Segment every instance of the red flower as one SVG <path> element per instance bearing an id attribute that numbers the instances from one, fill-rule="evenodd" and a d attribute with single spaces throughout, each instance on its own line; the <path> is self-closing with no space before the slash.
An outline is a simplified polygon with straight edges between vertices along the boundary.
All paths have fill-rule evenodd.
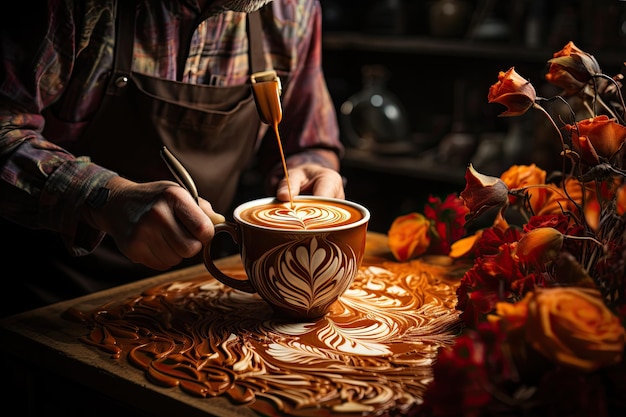
<path id="1" fill-rule="evenodd" d="M 428 387 L 424 395 L 424 404 L 417 408 L 421 413 L 416 415 L 447 417 L 493 415 L 488 410 L 492 407 L 502 407 L 498 400 L 506 390 L 506 383 L 516 377 L 515 366 L 510 356 L 506 354 L 509 350 L 505 345 L 505 334 L 498 323 L 483 323 L 475 330 L 469 330 L 457 338 L 453 347 L 440 350 L 437 361 L 433 367 L 434 380 Z"/>
<path id="2" fill-rule="evenodd" d="M 485 354 L 484 347 L 477 332 L 469 332 L 456 339 L 454 347 L 447 349 L 440 349 L 437 362 L 433 368 L 434 380 L 429 386 L 424 396 L 424 409 L 429 409 L 432 415 L 449 417 L 479 415 L 479 411 L 492 401 L 489 391 L 489 379 L 484 361 Z M 454 401 L 449 400 L 454 397 Z"/>
<path id="3" fill-rule="evenodd" d="M 569 218 L 562 214 L 550 214 L 548 215 L 540 215 L 532 216 L 529 220 L 524 226 L 524 232 L 528 232 L 534 229 L 544 227 L 550 227 L 555 229 L 562 233 L 566 233 L 570 225 Z"/>
<path id="4" fill-rule="evenodd" d="M 520 231 L 516 228 L 510 227 L 504 231 L 498 228 L 489 228 L 484 230 L 480 240 L 477 245 L 477 256 L 492 255 L 499 253 L 503 244 L 512 243 L 517 242 L 521 236 Z"/>
<path id="5" fill-rule="evenodd" d="M 449 194 L 443 202 L 438 197 L 429 196 L 428 201 L 424 208 L 424 213 L 425 217 L 431 220 L 434 226 L 436 233 L 431 242 L 428 253 L 435 254 L 446 255 L 450 253 L 451 244 L 464 236 L 466 232 L 465 227 L 465 215 L 469 212 L 464 203 L 456 194 Z"/>

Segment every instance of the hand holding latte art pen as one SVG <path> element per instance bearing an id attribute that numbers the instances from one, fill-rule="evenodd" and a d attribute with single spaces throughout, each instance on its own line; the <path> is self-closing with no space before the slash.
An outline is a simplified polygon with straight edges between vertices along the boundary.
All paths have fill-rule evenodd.
<path id="1" fill-rule="evenodd" d="M 163 146 L 160 154 L 166 165 L 179 184 L 189 192 L 199 206 L 199 195 L 194 180 L 183 165 L 171 152 L 166 146 Z M 220 223 L 224 221 L 224 216 L 208 214 L 214 224 Z"/>
<path id="2" fill-rule="evenodd" d="M 161 155 L 166 165 L 179 184 L 189 192 L 197 203 L 199 198 L 197 188 L 191 176 L 180 161 L 172 154 L 166 146 L 162 146 Z"/>

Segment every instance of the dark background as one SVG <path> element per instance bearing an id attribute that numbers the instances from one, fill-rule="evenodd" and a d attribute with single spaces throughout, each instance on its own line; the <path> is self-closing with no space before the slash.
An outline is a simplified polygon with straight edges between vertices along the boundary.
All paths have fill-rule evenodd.
<path id="1" fill-rule="evenodd" d="M 336 107 L 347 152 L 342 164 L 342 173 L 346 179 L 346 197 L 365 204 L 371 211 L 370 231 L 386 233 L 395 217 L 414 211 L 422 211 L 429 194 L 444 199 L 449 193 L 460 193 L 465 187 L 464 174 L 469 162 L 483 174 L 498 176 L 512 165 L 534 163 L 548 172 L 561 168 L 560 142 L 553 129 L 537 111 L 531 111 L 520 117 L 506 118 L 497 116 L 506 108 L 487 102 L 489 87 L 498 81 L 498 73 L 512 67 L 535 86 L 538 96 L 551 97 L 560 94 L 556 88 L 545 81 L 549 60 L 571 40 L 580 48 L 596 57 L 604 73 L 613 76 L 623 71 L 626 57 L 626 2 L 613 0 L 321 0 L 323 15 L 323 65 L 329 89 Z M 364 70 L 383 69 L 385 75 L 376 90 L 386 101 L 403 109 L 405 130 L 398 128 L 398 120 L 387 120 L 381 112 L 356 117 L 356 113 L 341 114 L 344 102 L 365 103 L 372 91 L 365 89 Z M 260 176 L 253 169 L 243 177 L 241 192 L 236 203 L 263 195 Z M 441 10 L 452 10 L 450 15 L 441 14 Z"/>
<path id="2" fill-rule="evenodd" d="M 323 63 L 327 81 L 342 124 L 342 138 L 349 150 L 343 163 L 343 173 L 347 180 L 346 197 L 366 204 L 372 212 L 371 230 L 386 233 L 395 216 L 421 210 L 429 194 L 444 197 L 451 192 L 461 192 L 464 187 L 464 171 L 470 161 L 483 174 L 498 176 L 512 164 L 527 164 L 533 162 L 548 171 L 560 167 L 559 142 L 553 131 L 537 122 L 538 111 L 514 118 L 497 117 L 505 107 L 487 102 L 489 87 L 498 81 L 498 73 L 512 67 L 535 86 L 539 96 L 549 97 L 560 93 L 544 81 L 548 60 L 571 40 L 580 48 L 596 57 L 604 73 L 612 76 L 622 71 L 626 41 L 626 3 L 615 0 L 513 0 L 508 1 L 456 0 L 417 1 L 412 0 L 321 0 L 324 17 L 324 48 Z M 383 87 L 386 100 L 397 103 L 405 109 L 405 119 L 409 126 L 405 137 L 388 138 L 385 134 L 393 125 L 376 124 L 373 117 L 363 120 L 341 114 L 341 105 L 357 96 L 364 86 L 363 69 L 383 66 L 387 74 Z M 354 142 L 355 123 L 375 137 L 364 146 Z M 448 16 L 442 10 L 452 11 Z"/>

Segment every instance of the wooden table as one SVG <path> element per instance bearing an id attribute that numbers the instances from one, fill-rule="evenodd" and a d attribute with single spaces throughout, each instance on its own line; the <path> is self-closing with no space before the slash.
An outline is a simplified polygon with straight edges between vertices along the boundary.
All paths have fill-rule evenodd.
<path id="1" fill-rule="evenodd" d="M 164 274 L 140 281 L 12 316 L 0 321 L 1 348 L 5 375 L 5 384 L 15 389 L 3 391 L 4 405 L 15 403 L 17 407 L 26 407 L 20 415 L 52 415 L 55 410 L 63 415 L 108 415 L 112 412 L 138 416 L 217 416 L 221 417 L 258 416 L 248 405 L 235 404 L 224 397 L 199 398 L 175 387 L 163 387 L 150 382 L 141 370 L 120 359 L 112 359 L 110 354 L 80 341 L 90 330 L 61 316 L 70 309 L 91 310 L 114 300 L 122 300 L 141 293 L 148 288 L 175 281 L 182 281 L 209 274 L 202 264 L 182 270 Z M 436 267 L 429 274 L 433 287 L 448 307 L 439 307 L 438 314 L 449 315 L 447 326 L 441 335 L 441 344 L 450 343 L 455 329 L 450 324 L 455 315 L 453 311 L 454 281 L 462 273 L 450 267 Z M 385 235 L 369 232 L 364 267 L 384 267 L 392 262 Z M 217 261 L 223 268 L 241 268 L 239 257 L 229 257 Z M 339 415 L 357 415 L 340 411 Z"/>

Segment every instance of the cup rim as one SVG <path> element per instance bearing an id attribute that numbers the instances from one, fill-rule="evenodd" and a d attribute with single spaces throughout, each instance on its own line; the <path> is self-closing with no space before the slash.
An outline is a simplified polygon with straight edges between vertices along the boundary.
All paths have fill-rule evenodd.
<path id="1" fill-rule="evenodd" d="M 239 223 L 250 227 L 284 233 L 316 233 L 343 230 L 355 228 L 369 222 L 370 218 L 370 211 L 364 206 L 356 202 L 349 200 L 330 197 L 307 195 L 294 196 L 294 200 L 317 200 L 337 203 L 353 207 L 362 213 L 362 218 L 354 222 L 335 227 L 318 228 L 309 230 L 303 229 L 283 229 L 254 224 L 246 221 L 241 218 L 240 213 L 247 208 L 258 205 L 281 201 L 274 197 L 265 197 L 252 200 L 242 203 L 235 208 L 233 212 L 233 218 Z"/>

